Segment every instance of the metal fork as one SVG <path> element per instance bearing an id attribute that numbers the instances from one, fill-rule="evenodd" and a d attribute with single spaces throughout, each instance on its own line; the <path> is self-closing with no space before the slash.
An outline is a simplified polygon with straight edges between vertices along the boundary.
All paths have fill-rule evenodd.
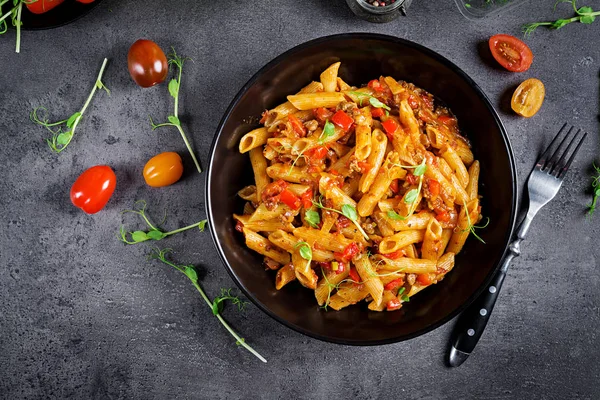
<path id="1" fill-rule="evenodd" d="M 517 230 L 515 240 L 511 242 L 500 268 L 485 291 L 462 313 L 453 331 L 453 341 L 448 360 L 450 366 L 455 367 L 461 365 L 468 357 L 474 349 L 484 330 L 494 306 L 511 261 L 521 253 L 520 245 L 529 229 L 533 219 L 540 209 L 556 196 L 561 186 L 565 175 L 587 135 L 579 129 L 574 134 L 575 128 L 564 125 L 537 162 L 528 179 L 529 207 L 525 218 Z M 571 151 L 573 145 L 577 146 Z"/>

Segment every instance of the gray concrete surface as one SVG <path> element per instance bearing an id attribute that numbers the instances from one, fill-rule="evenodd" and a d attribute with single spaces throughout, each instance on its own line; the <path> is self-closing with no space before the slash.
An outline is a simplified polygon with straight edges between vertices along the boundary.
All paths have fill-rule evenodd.
<path id="1" fill-rule="evenodd" d="M 414 1 L 409 16 L 382 26 L 356 20 L 342 0 L 214 1 L 105 0 L 87 18 L 54 30 L 23 33 L 22 54 L 13 53 L 14 32 L 0 37 L 0 166 L 0 398 L 155 399 L 361 398 L 442 399 L 600 399 L 600 252 L 598 244 L 600 214 L 590 221 L 583 214 L 589 199 L 590 165 L 600 158 L 598 137 L 600 46 L 600 21 L 588 26 L 572 24 L 555 33 L 541 29 L 527 41 L 536 55 L 531 71 L 521 74 L 506 73 L 484 62 L 477 49 L 490 35 L 501 32 L 520 35 L 520 24 L 570 13 L 568 5 L 553 14 L 553 0 L 533 1 L 509 13 L 481 23 L 465 20 L 452 1 Z M 126 70 L 126 49 L 137 39 L 145 36 L 195 59 L 185 69 L 181 114 L 201 161 L 207 163 L 211 138 L 230 100 L 251 75 L 272 58 L 299 43 L 328 34 L 363 31 L 385 33 L 414 40 L 448 57 L 471 75 L 497 105 L 513 145 L 522 184 L 539 152 L 565 120 L 581 127 L 591 134 L 557 198 L 536 218 L 520 258 L 515 261 L 488 328 L 473 356 L 459 369 L 447 369 L 443 362 L 452 323 L 412 341 L 379 347 L 348 347 L 319 342 L 285 328 L 251 305 L 242 315 L 228 308 L 224 315 L 270 362 L 264 365 L 235 345 L 186 280 L 175 271 L 144 259 L 148 246 L 125 247 L 115 238 L 119 224 L 138 222 L 119 213 L 138 199 L 146 199 L 154 214 L 169 210 L 168 228 L 204 219 L 204 175 L 196 174 L 187 155 L 185 179 L 171 187 L 158 190 L 147 188 L 140 172 L 146 160 L 162 150 L 186 151 L 176 130 L 149 131 L 148 115 L 165 116 L 172 105 L 164 85 L 143 91 L 133 84 Z M 28 113 L 34 106 L 47 105 L 55 117 L 67 116 L 83 103 L 103 57 L 111 58 L 104 80 L 113 95 L 98 94 L 69 148 L 57 157 L 44 144 L 45 130 L 29 122 Z M 86 167 L 109 163 L 117 172 L 119 186 L 106 211 L 89 217 L 69 204 L 69 186 Z M 193 232 L 168 239 L 177 260 L 202 266 L 202 283 L 211 296 L 233 285 L 219 260 L 208 233 Z M 527 121 L 508 112 L 504 103 L 507 90 L 529 76 L 543 79 L 548 94 L 540 114 Z"/>

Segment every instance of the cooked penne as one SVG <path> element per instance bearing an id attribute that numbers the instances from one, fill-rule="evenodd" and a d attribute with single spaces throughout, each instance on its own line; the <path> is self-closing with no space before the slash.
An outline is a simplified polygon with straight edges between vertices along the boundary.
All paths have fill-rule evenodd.
<path id="1" fill-rule="evenodd" d="M 287 96 L 287 101 L 263 113 L 260 126 L 245 134 L 239 142 L 239 151 L 250 155 L 254 179 L 237 193 L 244 203 L 233 217 L 237 229 L 243 232 L 247 247 L 265 257 L 266 273 L 275 275 L 275 286 L 277 290 L 290 283 L 313 289 L 318 305 L 337 310 L 359 303 L 367 304 L 370 311 L 397 311 L 412 296 L 443 279 L 454 267 L 456 257 L 481 216 L 479 187 L 480 163 L 475 160 L 467 139 L 461 135 L 454 114 L 424 90 L 389 76 L 381 76 L 363 87 L 353 87 L 340 77 L 341 63 L 335 62 L 298 93 Z"/>
<path id="2" fill-rule="evenodd" d="M 323 86 L 323 90 L 326 92 L 335 92 L 337 87 L 338 81 L 337 82 L 338 71 L 341 63 L 337 61 L 320 74 L 320 79 Z"/>
<path id="3" fill-rule="evenodd" d="M 319 92 L 315 93 L 308 93 L 288 96 L 287 98 L 298 110 L 308 110 L 322 107 L 327 108 L 336 107 L 341 102 L 345 100 L 345 98 L 343 94 L 339 92 Z"/>

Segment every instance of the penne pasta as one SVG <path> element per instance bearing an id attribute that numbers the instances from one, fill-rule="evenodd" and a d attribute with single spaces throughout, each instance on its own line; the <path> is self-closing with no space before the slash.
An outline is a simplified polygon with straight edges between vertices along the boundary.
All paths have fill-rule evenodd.
<path id="1" fill-rule="evenodd" d="M 323 86 L 323 90 L 326 92 L 335 92 L 337 88 L 338 83 L 337 79 L 338 73 L 339 68 L 341 63 L 337 61 L 320 74 L 320 79 Z"/>
<path id="2" fill-rule="evenodd" d="M 258 253 L 270 258 L 281 264 L 286 264 L 290 262 L 290 255 L 286 252 L 278 248 L 272 243 L 267 239 L 257 233 L 245 228 L 243 230 L 247 247 L 257 252 Z"/>
<path id="3" fill-rule="evenodd" d="M 363 254 L 353 259 L 354 264 L 365 288 L 372 297 L 375 304 L 379 305 L 382 303 L 383 289 L 383 284 L 377 275 L 377 273 L 366 254 Z"/>
<path id="4" fill-rule="evenodd" d="M 343 94 L 339 92 L 320 92 L 316 93 L 309 93 L 287 96 L 288 101 L 294 105 L 299 110 L 308 110 L 322 107 L 327 108 L 336 107 L 341 102 L 345 100 L 345 98 Z"/>

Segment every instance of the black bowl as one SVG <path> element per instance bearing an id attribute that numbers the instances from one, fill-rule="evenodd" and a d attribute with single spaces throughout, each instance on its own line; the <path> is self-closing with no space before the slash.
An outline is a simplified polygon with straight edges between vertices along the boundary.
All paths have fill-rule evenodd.
<path id="1" fill-rule="evenodd" d="M 276 58 L 254 75 L 233 100 L 219 126 L 213 142 L 208 170 L 206 198 L 211 233 L 218 251 L 234 281 L 259 308 L 286 326 L 318 339 L 344 344 L 365 345 L 385 344 L 410 339 L 438 327 L 458 314 L 484 289 L 499 265 L 513 230 L 517 199 L 515 167 L 511 148 L 504 128 L 497 114 L 487 98 L 473 81 L 454 64 L 431 50 L 405 40 L 377 34 L 344 34 L 320 38 L 298 46 Z M 275 106 L 313 80 L 318 80 L 321 72 L 334 61 L 341 61 L 340 76 L 350 84 L 361 85 L 383 74 L 411 82 L 428 91 L 449 106 L 458 118 L 462 130 L 472 142 L 474 154 L 481 164 L 480 191 L 483 196 L 483 214 L 491 219 L 489 226 L 478 233 L 486 240 L 486 245 L 470 237 L 457 259 L 455 268 L 443 281 L 416 295 L 399 312 L 370 312 L 365 305 L 352 306 L 337 312 L 320 309 L 316 303 L 313 291 L 305 289 L 298 284 L 290 284 L 278 292 L 274 287 L 274 272 L 265 271 L 259 256 L 244 245 L 243 235 L 236 231 L 232 213 L 242 213 L 243 202 L 238 199 L 235 192 L 254 181 L 248 155 L 238 153 L 238 144 L 241 136 L 257 126 L 258 118 L 262 112 Z"/>
<path id="2" fill-rule="evenodd" d="M 39 30 L 55 28 L 72 22 L 88 13 L 102 1 L 100 0 L 95 0 L 94 2 L 86 4 L 78 2 L 74 0 L 68 0 L 48 12 L 41 14 L 36 14 L 29 12 L 25 6 L 23 6 L 22 17 L 23 26 L 22 27 L 23 30 Z M 10 22 L 8 26 L 12 26 Z"/>

